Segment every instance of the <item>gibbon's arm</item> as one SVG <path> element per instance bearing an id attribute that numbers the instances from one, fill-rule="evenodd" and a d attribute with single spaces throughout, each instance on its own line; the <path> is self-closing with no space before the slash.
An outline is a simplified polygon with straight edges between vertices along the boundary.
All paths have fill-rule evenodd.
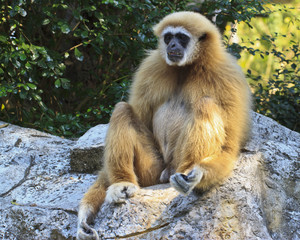
<path id="1" fill-rule="evenodd" d="M 149 52 L 149 56 L 145 58 L 136 72 L 134 76 L 133 81 L 130 92 L 129 103 L 132 107 L 135 113 L 138 117 L 148 128 L 148 129 L 152 130 L 152 121 L 153 113 L 157 107 L 170 93 L 174 87 L 172 82 L 168 81 L 168 79 L 172 78 L 172 73 L 169 73 L 167 70 L 165 61 L 162 59 L 158 50 L 154 50 Z"/>

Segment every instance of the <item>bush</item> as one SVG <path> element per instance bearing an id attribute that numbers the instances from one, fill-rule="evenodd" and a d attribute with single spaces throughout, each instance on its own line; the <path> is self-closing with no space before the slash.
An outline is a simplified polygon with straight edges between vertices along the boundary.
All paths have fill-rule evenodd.
<path id="1" fill-rule="evenodd" d="M 0 118 L 6 121 L 26 126 L 38 128 L 54 134 L 66 136 L 78 136 L 94 125 L 107 122 L 114 104 L 119 101 L 125 100 L 132 73 L 144 54 L 144 49 L 155 48 L 156 40 L 152 33 L 151 27 L 163 16 L 173 11 L 182 10 L 186 3 L 185 1 L 135 1 L 90 0 L 68 1 L 64 0 L 46 1 L 9 1 L 1 0 L 0 37 Z"/>
<path id="2" fill-rule="evenodd" d="M 248 76 L 255 81 L 250 85 L 254 86 L 255 91 L 254 94 L 254 99 L 257 112 L 261 113 L 274 119 L 285 126 L 293 130 L 300 132 L 300 125 L 299 121 L 300 117 L 300 84 L 299 65 L 298 67 L 300 54 L 299 47 L 299 43 L 297 44 L 291 39 L 289 46 L 284 50 L 278 51 L 278 48 L 275 43 L 273 37 L 265 35 L 261 41 L 268 41 L 271 45 L 271 52 L 267 51 L 258 51 L 262 58 L 271 54 L 275 56 L 276 60 L 279 64 L 278 68 L 275 69 L 273 74 L 266 82 L 262 80 L 261 76 L 256 74 L 252 74 L 251 70 L 248 70 Z M 285 54 L 293 52 L 291 54 Z"/>
<path id="3" fill-rule="evenodd" d="M 156 40 L 150 28 L 163 17 L 171 12 L 186 9 L 195 9 L 212 19 L 217 14 L 216 23 L 224 33 L 224 41 L 229 51 L 242 60 L 254 56 L 261 56 L 257 62 L 260 67 L 265 66 L 269 55 L 278 59 L 278 64 L 271 69 L 274 75 L 262 78 L 260 72 L 263 71 L 256 66 L 244 67 L 253 89 L 257 111 L 274 118 L 282 124 L 298 131 L 300 130 L 297 124 L 299 117 L 299 78 L 298 74 L 299 40 L 289 45 L 289 54 L 277 46 L 277 39 L 283 35 L 262 34 L 256 41 L 263 43 L 270 48 L 255 47 L 252 39 L 233 44 L 232 37 L 235 33 L 237 24 L 243 22 L 252 27 L 251 19 L 269 15 L 271 11 L 260 0 L 252 1 L 243 0 L 235 1 L 203 1 L 202 4 L 187 5 L 188 1 L 136 1 L 88 0 L 68 1 L 64 0 L 46 1 L 10 1 L 0 0 L 0 119 L 12 123 L 35 128 L 61 136 L 77 137 L 96 124 L 107 123 L 115 103 L 127 99 L 127 92 L 133 72 L 145 54 L 144 50 L 156 48 Z M 228 23 L 232 23 L 228 30 Z"/>
<path id="4" fill-rule="evenodd" d="M 238 31 L 240 32 L 241 40 L 240 44 L 244 50 L 241 54 L 240 64 L 248 72 L 247 75 L 254 94 L 254 101 L 256 111 L 274 119 L 283 125 L 293 130 L 300 132 L 300 126 L 299 122 L 300 116 L 300 102 L 299 51 L 299 26 L 298 9 L 300 5 L 300 1 L 298 0 L 288 6 L 273 4 L 266 5 L 268 8 L 268 16 L 253 19 L 250 23 L 252 27 L 251 29 L 247 26 L 241 24 Z M 251 32 L 251 34 L 246 33 Z"/>
<path id="5" fill-rule="evenodd" d="M 300 91 L 299 62 L 299 33 L 299 23 L 297 7 L 300 7 L 300 1 L 294 1 L 290 7 L 278 4 L 268 4 L 264 1 L 254 1 L 241 0 L 237 1 L 204 1 L 198 8 L 199 11 L 212 19 L 217 13 L 215 22 L 224 33 L 224 40 L 228 50 L 240 60 L 240 63 L 246 73 L 253 92 L 254 98 L 255 111 L 261 113 L 274 119 L 285 126 L 293 130 L 300 132 Z M 241 40 L 237 42 L 233 41 L 233 37 L 236 33 Z M 283 34 L 277 33 L 276 31 L 282 32 Z"/>

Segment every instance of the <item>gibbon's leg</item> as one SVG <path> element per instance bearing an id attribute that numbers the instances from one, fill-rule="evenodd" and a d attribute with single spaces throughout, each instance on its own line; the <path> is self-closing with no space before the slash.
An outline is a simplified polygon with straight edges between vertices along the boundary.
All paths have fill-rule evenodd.
<path id="1" fill-rule="evenodd" d="M 99 238 L 96 230 L 90 227 L 89 224 L 91 224 L 94 218 L 100 207 L 104 201 L 105 197 L 105 193 L 108 186 L 108 181 L 106 172 L 104 170 L 100 171 L 97 179 L 93 185 L 92 185 L 84 196 L 80 203 L 78 214 L 78 220 L 77 239 L 80 240 L 89 239 L 93 239 L 98 240 Z"/>
<path id="2" fill-rule="evenodd" d="M 154 141 L 152 134 L 140 120 L 135 115 L 130 105 L 124 102 L 120 102 L 116 106 L 110 120 L 110 125 L 107 134 L 104 155 L 104 165 L 103 169 L 99 174 L 97 181 L 93 184 L 84 196 L 80 204 L 78 218 L 78 228 L 77 239 L 99 239 L 97 232 L 88 225 L 93 219 L 104 201 L 113 202 L 122 202 L 126 199 L 134 195 L 138 188 L 138 185 L 147 186 L 157 183 L 163 167 L 163 161 Z"/>
<path id="3" fill-rule="evenodd" d="M 180 135 L 175 152 L 174 163 L 176 166 L 176 173 L 170 177 L 170 183 L 174 188 L 185 195 L 189 194 L 194 188 L 205 190 L 224 179 L 230 172 L 233 168 L 235 159 L 237 158 L 238 152 L 238 139 L 232 134 L 225 132 L 224 122 L 221 115 L 221 110 L 211 97 L 203 97 L 195 109 L 194 114 L 195 115 L 190 117 L 185 124 L 185 128 Z M 226 140 L 231 137 L 234 138 L 229 141 Z"/>
<path id="4" fill-rule="evenodd" d="M 128 103 L 120 102 L 116 106 L 110 121 L 110 128 L 106 140 L 106 147 L 104 156 L 105 162 L 104 164 L 108 174 L 109 181 L 111 185 L 107 190 L 106 201 L 111 202 L 122 202 L 133 195 L 138 188 L 139 185 L 144 186 L 152 185 L 158 182 L 163 166 L 163 160 L 155 143 L 153 135 L 137 117 L 133 111 L 132 107 Z"/>

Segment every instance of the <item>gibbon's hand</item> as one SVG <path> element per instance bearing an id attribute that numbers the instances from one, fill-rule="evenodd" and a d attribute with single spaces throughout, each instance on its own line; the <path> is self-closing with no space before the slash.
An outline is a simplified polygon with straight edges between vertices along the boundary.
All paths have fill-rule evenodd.
<path id="1" fill-rule="evenodd" d="M 201 180 L 203 176 L 203 171 L 198 167 L 194 167 L 187 175 L 180 173 L 176 173 L 170 177 L 170 182 L 171 186 L 181 193 L 185 195 L 188 195 Z"/>
<path id="2" fill-rule="evenodd" d="M 120 203 L 125 202 L 125 200 L 129 198 L 134 196 L 135 192 L 140 188 L 138 186 L 130 182 L 121 182 L 113 184 L 107 189 L 105 201 L 111 203 Z"/>
<path id="3" fill-rule="evenodd" d="M 99 237 L 97 231 L 91 227 L 85 222 L 87 221 L 83 221 L 78 225 L 77 236 L 77 240 L 99 240 Z"/>

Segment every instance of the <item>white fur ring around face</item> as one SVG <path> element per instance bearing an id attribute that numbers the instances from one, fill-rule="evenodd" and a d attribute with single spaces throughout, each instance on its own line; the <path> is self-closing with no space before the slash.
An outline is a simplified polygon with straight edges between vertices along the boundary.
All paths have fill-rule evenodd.
<path id="1" fill-rule="evenodd" d="M 107 189 L 105 201 L 109 203 L 120 203 L 125 202 L 125 200 L 133 196 L 134 196 L 135 192 L 140 188 L 138 186 L 130 182 L 121 182 L 113 184 Z"/>

